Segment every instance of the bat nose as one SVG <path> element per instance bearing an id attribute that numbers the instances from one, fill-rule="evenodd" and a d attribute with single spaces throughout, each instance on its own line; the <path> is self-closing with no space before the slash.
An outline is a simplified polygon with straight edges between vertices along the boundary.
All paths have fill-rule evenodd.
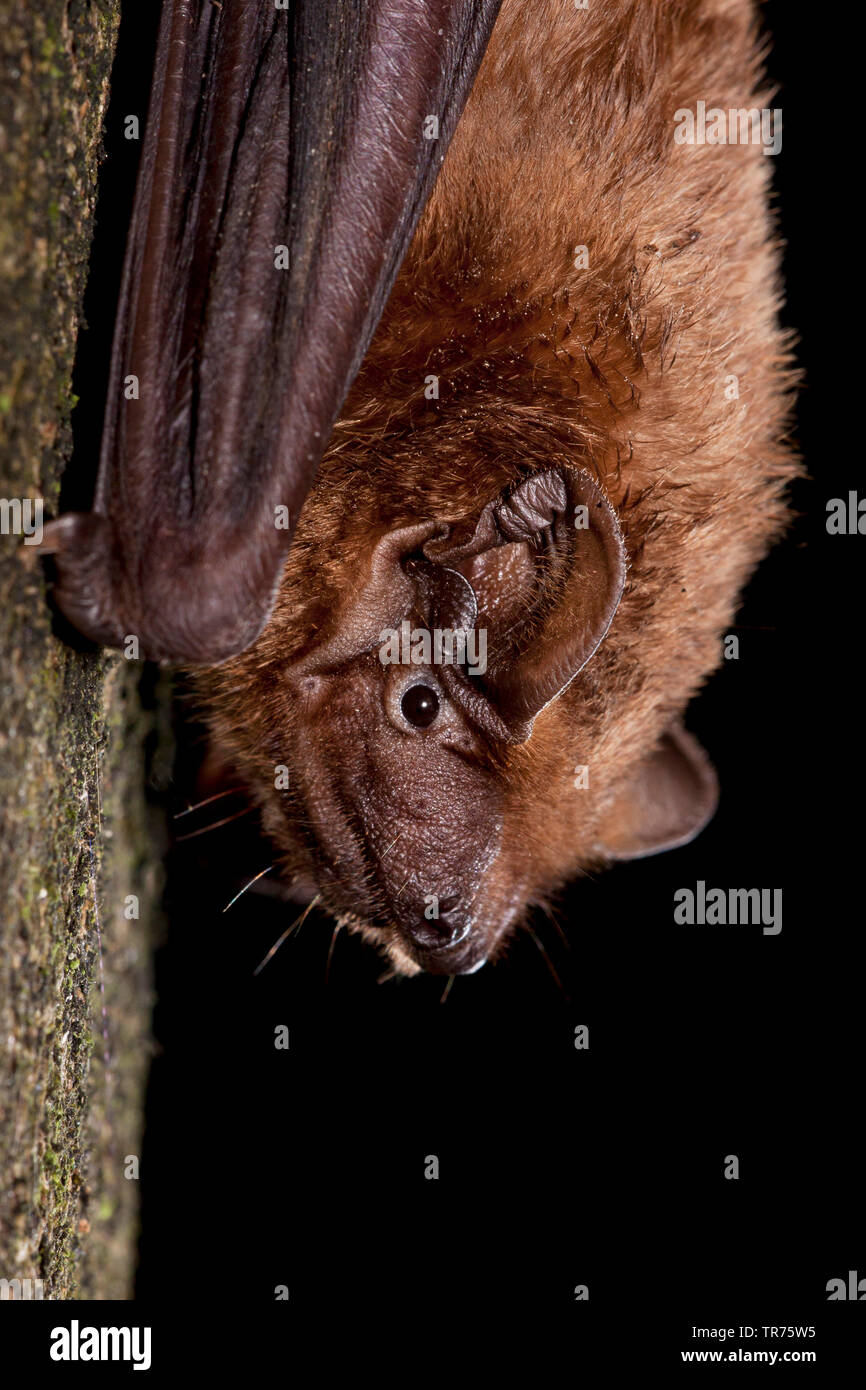
<path id="1" fill-rule="evenodd" d="M 440 949 L 456 946 L 466 938 L 471 928 L 471 916 L 457 895 L 439 900 L 438 917 L 427 918 L 422 905 L 404 924 L 404 929 L 415 944 L 425 949 Z"/>

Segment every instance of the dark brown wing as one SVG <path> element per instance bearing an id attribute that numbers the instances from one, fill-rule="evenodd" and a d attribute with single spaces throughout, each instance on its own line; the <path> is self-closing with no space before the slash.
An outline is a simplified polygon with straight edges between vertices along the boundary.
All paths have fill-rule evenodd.
<path id="1" fill-rule="evenodd" d="M 266 0 L 166 0 L 120 301 L 94 511 L 64 516 L 47 529 L 45 548 L 57 553 L 56 601 L 72 622 L 93 639 L 112 646 L 137 635 L 140 655 L 161 661 L 213 665 L 241 651 L 255 639 L 268 617 L 294 526 L 334 422 L 368 345 L 476 73 L 501 0 L 294 0 L 287 11 Z M 425 138 L 425 121 L 438 119 L 438 139 Z"/>

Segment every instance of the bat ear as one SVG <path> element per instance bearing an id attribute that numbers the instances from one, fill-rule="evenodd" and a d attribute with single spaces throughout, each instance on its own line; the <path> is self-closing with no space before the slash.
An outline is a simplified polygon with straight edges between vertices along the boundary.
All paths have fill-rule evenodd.
<path id="1" fill-rule="evenodd" d="M 471 538 L 456 546 L 450 537 L 432 540 L 423 548 L 426 558 L 462 575 L 474 592 L 477 605 L 476 628 L 486 634 L 487 672 L 463 695 L 470 714 L 484 724 L 483 699 L 488 703 L 510 742 L 522 742 L 529 738 L 536 715 L 561 694 L 595 652 L 610 626 L 624 587 L 627 556 L 617 514 L 596 480 L 587 471 L 564 468 L 534 473 L 485 507 Z M 446 596 L 435 619 L 439 627 L 455 626 Z M 455 697 L 461 698 L 456 672 L 448 673 Z"/>
<path id="2" fill-rule="evenodd" d="M 602 817 L 598 846 L 606 857 L 617 860 L 642 858 L 684 845 L 697 836 L 714 815 L 718 801 L 718 781 L 710 760 L 696 739 L 678 723 L 670 728 L 653 751 L 634 766 L 618 788 Z"/>
<path id="3" fill-rule="evenodd" d="M 337 666 L 382 643 L 387 631 L 395 629 L 414 607 L 418 584 L 406 567 L 410 557 L 421 550 L 424 542 L 442 530 L 436 523 L 425 522 L 398 528 L 384 533 L 374 545 L 366 569 L 355 575 L 350 600 L 333 616 L 331 626 L 293 666 L 294 676 L 300 676 Z"/>

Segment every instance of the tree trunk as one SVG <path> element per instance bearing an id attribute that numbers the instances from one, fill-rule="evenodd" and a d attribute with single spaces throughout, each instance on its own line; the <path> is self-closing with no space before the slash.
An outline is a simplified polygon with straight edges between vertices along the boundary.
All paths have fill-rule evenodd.
<path id="1" fill-rule="evenodd" d="M 117 656 L 72 651 L 53 634 L 40 561 L 19 535 L 0 535 L 0 817 L 0 1281 L 0 1297 L 125 1298 L 132 1293 L 138 1186 L 126 1156 L 140 1155 L 143 1092 L 149 1053 L 150 963 L 159 876 L 145 794 L 145 742 L 157 718 L 139 699 L 140 666 Z M 57 512 L 59 479 L 71 448 L 71 375 L 93 224 L 97 168 L 119 10 L 117 0 L 46 0 L 35 6 L 0 0 L 0 48 L 4 72 L 0 114 L 0 430 L 3 442 L 0 500 L 44 498 L 46 519 Z"/>

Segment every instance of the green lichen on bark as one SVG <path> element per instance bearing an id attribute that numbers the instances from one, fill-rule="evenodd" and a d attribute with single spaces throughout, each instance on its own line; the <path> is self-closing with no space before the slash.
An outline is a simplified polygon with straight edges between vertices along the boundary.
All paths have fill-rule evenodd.
<path id="1" fill-rule="evenodd" d="M 138 1185 L 123 1178 L 123 1157 L 140 1153 L 141 1107 L 149 1045 L 151 907 L 159 887 L 144 791 L 145 740 L 154 721 L 138 701 L 139 667 L 118 657 L 74 652 L 54 636 L 40 564 L 17 536 L 0 535 L 0 1202 L 0 1279 L 42 1279 L 45 1298 L 126 1297 L 131 1291 Z M 97 169 L 119 10 L 117 0 L 44 0 L 38 7 L 0 0 L 0 449 L 0 498 L 44 498 L 46 518 L 56 514 L 60 477 L 71 448 L 71 375 L 93 224 Z M 104 1063 L 103 1005 L 110 1065 Z"/>

